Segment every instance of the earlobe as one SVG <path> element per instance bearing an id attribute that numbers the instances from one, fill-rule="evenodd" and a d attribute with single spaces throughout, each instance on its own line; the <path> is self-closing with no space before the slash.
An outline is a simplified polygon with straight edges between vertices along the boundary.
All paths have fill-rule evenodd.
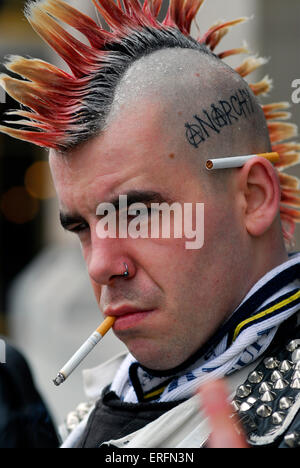
<path id="1" fill-rule="evenodd" d="M 276 218 L 279 214 L 280 198 L 280 187 L 277 175 L 271 163 L 259 157 L 257 157 L 247 163 L 242 170 L 242 177 L 244 186 L 245 208 L 245 223 L 247 231 L 251 236 L 258 237 L 263 235 L 273 224 Z"/>

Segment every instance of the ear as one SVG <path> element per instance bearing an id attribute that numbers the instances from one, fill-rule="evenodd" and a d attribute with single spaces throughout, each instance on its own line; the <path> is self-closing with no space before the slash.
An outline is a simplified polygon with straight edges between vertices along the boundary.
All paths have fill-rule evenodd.
<path id="1" fill-rule="evenodd" d="M 247 162 L 240 172 L 240 189 L 242 190 L 244 203 L 244 219 L 246 228 L 249 234 L 255 237 L 262 236 L 271 226 L 279 213 L 281 196 L 279 180 L 275 170 L 270 162 L 264 158 L 260 157 L 255 157 Z"/>

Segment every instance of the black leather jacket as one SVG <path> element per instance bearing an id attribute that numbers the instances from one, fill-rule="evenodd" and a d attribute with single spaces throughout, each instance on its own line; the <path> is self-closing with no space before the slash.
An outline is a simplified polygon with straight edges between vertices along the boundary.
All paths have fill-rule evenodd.
<path id="1" fill-rule="evenodd" d="M 59 446 L 59 441 L 48 411 L 38 392 L 35 387 L 30 370 L 23 356 L 10 345 L 6 341 L 6 364 L 0 364 L 0 448 L 55 448 Z"/>

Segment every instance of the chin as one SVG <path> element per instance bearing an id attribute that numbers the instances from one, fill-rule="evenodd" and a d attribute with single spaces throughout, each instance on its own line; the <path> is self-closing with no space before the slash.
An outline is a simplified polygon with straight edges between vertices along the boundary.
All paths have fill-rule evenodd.
<path id="1" fill-rule="evenodd" d="M 130 352 L 141 365 L 149 369 L 157 371 L 166 371 L 174 368 L 178 366 L 183 362 L 182 357 L 176 360 L 176 354 L 165 350 L 164 347 L 154 346 L 148 343 L 146 347 L 145 342 L 142 345 L 135 343 L 127 346 Z"/>

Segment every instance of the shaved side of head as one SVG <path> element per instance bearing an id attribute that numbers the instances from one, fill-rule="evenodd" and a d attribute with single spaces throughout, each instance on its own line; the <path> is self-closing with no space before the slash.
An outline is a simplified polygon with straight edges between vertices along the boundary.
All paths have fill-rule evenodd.
<path id="1" fill-rule="evenodd" d="M 272 150 L 266 120 L 262 109 L 247 83 L 241 76 L 216 57 L 194 50 L 177 48 L 167 49 L 157 51 L 138 60 L 128 69 L 116 89 L 112 106 L 104 127 L 108 128 L 111 122 L 122 114 L 126 118 L 126 112 L 133 112 L 136 105 L 145 102 L 145 119 L 149 111 L 149 107 L 155 107 L 161 128 L 161 135 L 157 135 L 158 140 L 163 136 L 176 141 L 176 146 L 184 156 L 199 155 L 201 163 L 207 157 L 220 157 L 268 152 Z"/>

